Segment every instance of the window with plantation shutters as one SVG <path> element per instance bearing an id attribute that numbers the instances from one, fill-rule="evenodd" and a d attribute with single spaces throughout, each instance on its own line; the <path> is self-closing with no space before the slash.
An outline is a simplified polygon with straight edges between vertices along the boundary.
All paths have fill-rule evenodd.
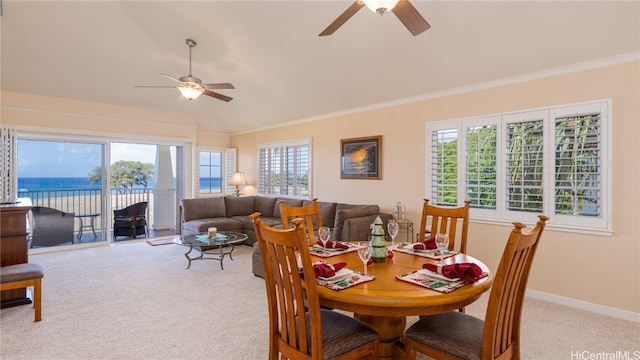
<path id="1" fill-rule="evenodd" d="M 285 142 L 262 144 L 258 144 L 258 179 L 257 188 L 258 194 L 264 195 L 283 196 L 302 198 L 310 198 L 311 154 L 311 139 L 302 139 Z"/>
<path id="2" fill-rule="evenodd" d="M 600 191 L 599 186 L 601 181 L 600 140 L 600 114 L 584 114 L 556 119 L 555 136 L 556 140 L 555 147 L 555 178 L 556 182 L 555 209 L 556 214 L 575 215 L 598 216 L 601 210 L 598 201 Z"/>
<path id="3" fill-rule="evenodd" d="M 506 142 L 504 151 L 505 157 L 506 209 L 509 211 L 543 213 L 544 181 L 543 177 L 545 164 L 544 159 L 543 119 L 536 119 L 516 122 L 509 122 L 505 124 Z"/>
<path id="4" fill-rule="evenodd" d="M 488 124 L 484 125 L 473 125 L 466 128 L 466 137 L 465 141 L 466 147 L 465 161 L 466 171 L 466 199 L 473 203 L 475 208 L 490 209 L 496 210 L 497 204 L 497 125 L 493 124 Z"/>
<path id="5" fill-rule="evenodd" d="M 444 129 L 434 129 L 431 133 L 431 145 L 432 149 L 431 156 L 431 160 L 432 168 L 429 174 L 432 187 L 432 195 L 430 200 L 432 204 L 442 206 L 456 206 L 458 197 L 458 145 L 458 129 L 442 128 Z"/>
<path id="6" fill-rule="evenodd" d="M 195 186 L 196 193 L 203 196 L 214 195 L 233 194 L 235 190 L 235 186 L 227 185 L 232 175 L 236 170 L 236 148 L 229 148 L 227 149 L 212 150 L 206 149 L 199 149 L 197 153 L 197 160 L 195 177 L 197 180 Z"/>
<path id="7" fill-rule="evenodd" d="M 532 214 L 544 214 L 552 218 L 547 224 L 559 230 L 611 233 L 611 168 L 610 122 L 611 100 L 591 102 L 485 116 L 427 123 L 426 194 L 434 203 L 444 206 L 461 206 L 466 199 L 471 201 L 471 219 L 495 222 L 530 221 Z"/>
<path id="8" fill-rule="evenodd" d="M 553 216 L 571 221 L 576 218 L 584 218 L 595 224 L 601 224 L 610 214 L 611 155 L 609 137 L 609 114 L 604 104 L 595 103 L 588 106 L 576 106 L 554 109 L 550 113 L 554 126 L 552 130 L 554 158 L 553 181 L 555 185 L 555 190 L 553 204 Z"/>
<path id="9" fill-rule="evenodd" d="M 225 194 L 230 195 L 235 193 L 235 185 L 229 184 L 234 174 L 237 170 L 237 148 L 227 148 L 225 152 L 225 190 L 226 188 Z"/>

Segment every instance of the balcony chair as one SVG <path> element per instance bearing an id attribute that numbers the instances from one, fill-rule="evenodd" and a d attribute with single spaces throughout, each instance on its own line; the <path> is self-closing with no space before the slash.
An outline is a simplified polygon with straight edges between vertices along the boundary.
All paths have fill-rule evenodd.
<path id="1" fill-rule="evenodd" d="M 362 323 L 346 315 L 326 309 L 321 309 L 317 291 L 314 272 L 306 240 L 304 221 L 300 219 L 293 220 L 291 224 L 293 228 L 285 230 L 271 228 L 262 223 L 257 212 L 251 216 L 262 257 L 269 312 L 269 360 L 275 360 L 280 358 L 317 360 L 326 359 L 377 359 L 379 337 L 377 333 Z"/>
<path id="2" fill-rule="evenodd" d="M 462 220 L 459 252 L 466 253 L 469 218 L 470 201 L 466 199 L 464 207 L 445 207 L 430 205 L 428 199 L 424 199 L 423 209 L 421 218 L 421 222 L 418 234 L 423 234 L 426 238 L 428 231 L 433 238 L 438 233 L 448 233 L 450 241 L 449 244 L 449 250 L 454 250 L 455 245 L 458 222 Z M 427 223 L 431 225 L 427 228 Z M 417 239 L 421 241 L 425 239 Z"/>
<path id="3" fill-rule="evenodd" d="M 33 218 L 33 227 L 31 236 L 30 247 L 40 247 L 53 246 L 68 243 L 73 244 L 75 239 L 74 234 L 74 221 L 75 213 L 68 213 L 48 207 L 34 206 L 31 211 Z"/>
<path id="4" fill-rule="evenodd" d="M 119 236 L 127 236 L 133 239 L 140 235 L 148 236 L 148 231 L 146 217 L 148 202 L 140 202 L 119 210 L 113 210 L 114 216 L 113 236 L 114 240 Z"/>
<path id="5" fill-rule="evenodd" d="M 321 216 L 320 209 L 316 198 L 314 198 L 311 205 L 303 206 L 289 206 L 285 205 L 285 200 L 280 200 L 279 203 L 282 225 L 283 230 L 292 227 L 288 224 L 295 218 L 301 218 L 304 220 L 307 231 L 307 239 L 310 245 L 316 244 L 315 234 L 318 229 L 323 226 Z"/>
<path id="6" fill-rule="evenodd" d="M 423 317 L 405 331 L 403 339 L 405 347 L 405 359 L 416 359 L 416 351 L 436 359 L 520 359 L 520 328 L 522 307 L 529 273 L 537 247 L 545 226 L 545 221 L 550 218 L 539 214 L 539 220 L 535 228 L 527 233 L 522 233 L 524 225 L 515 221 L 495 275 L 484 321 L 475 317 L 455 311 Z"/>

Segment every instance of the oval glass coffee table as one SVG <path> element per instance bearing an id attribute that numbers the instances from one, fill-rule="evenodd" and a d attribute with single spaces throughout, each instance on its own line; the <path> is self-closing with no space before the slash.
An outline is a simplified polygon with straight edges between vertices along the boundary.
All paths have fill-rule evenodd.
<path id="1" fill-rule="evenodd" d="M 206 238 L 206 234 L 193 234 L 176 237 L 173 243 L 183 246 L 189 247 L 189 250 L 184 254 L 188 261 L 188 266 L 185 268 L 189 270 L 192 260 L 216 260 L 220 262 L 221 269 L 224 270 L 223 263 L 223 259 L 227 254 L 233 261 L 232 253 L 236 245 L 240 244 L 247 239 L 247 235 L 239 232 L 219 231 L 220 236 L 212 239 Z M 189 255 L 194 249 L 201 254 L 193 257 Z"/>

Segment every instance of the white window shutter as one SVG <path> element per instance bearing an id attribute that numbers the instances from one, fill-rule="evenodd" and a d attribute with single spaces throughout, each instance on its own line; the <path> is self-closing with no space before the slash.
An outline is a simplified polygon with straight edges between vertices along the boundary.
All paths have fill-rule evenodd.
<path id="1" fill-rule="evenodd" d="M 229 195 L 235 193 L 235 186 L 229 184 L 233 175 L 233 173 L 237 171 L 237 148 L 227 148 L 225 151 L 225 176 L 224 181 L 226 190 L 225 193 Z"/>

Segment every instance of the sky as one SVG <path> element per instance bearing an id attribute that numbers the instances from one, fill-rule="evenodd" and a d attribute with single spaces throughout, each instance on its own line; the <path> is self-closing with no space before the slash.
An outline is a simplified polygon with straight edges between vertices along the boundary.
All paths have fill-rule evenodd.
<path id="1" fill-rule="evenodd" d="M 96 167 L 101 166 L 101 144 L 45 141 L 35 140 L 18 140 L 18 177 L 84 177 Z M 156 150 L 156 145 L 121 143 L 111 143 L 111 163 L 121 160 L 138 161 L 155 164 Z"/>

